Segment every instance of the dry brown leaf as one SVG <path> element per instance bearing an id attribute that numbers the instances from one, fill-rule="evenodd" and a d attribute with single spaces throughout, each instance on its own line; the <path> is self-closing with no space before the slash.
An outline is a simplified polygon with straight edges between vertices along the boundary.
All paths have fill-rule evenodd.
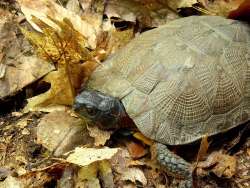
<path id="1" fill-rule="evenodd" d="M 107 44 L 105 48 L 106 52 L 108 55 L 113 53 L 119 49 L 120 48 L 124 46 L 134 37 L 134 33 L 133 28 L 131 28 L 123 31 L 119 31 L 115 29 L 110 30 L 109 33 L 108 39 L 105 40 L 107 40 L 106 42 Z"/>
<path id="2" fill-rule="evenodd" d="M 97 179 L 98 167 L 98 162 L 94 162 L 86 166 L 80 167 L 79 171 L 78 169 L 77 177 L 75 181 L 76 186 L 74 187 L 83 187 L 96 188 L 100 188 L 100 182 L 98 178 Z"/>
<path id="3" fill-rule="evenodd" d="M 77 147 L 67 158 L 66 160 L 71 163 L 76 164 L 80 166 L 86 166 L 94 162 L 103 160 L 110 159 L 117 153 L 119 149 L 117 148 L 103 148 L 99 149 L 95 148 L 83 148 Z"/>
<path id="4" fill-rule="evenodd" d="M 110 188 L 111 188 L 115 187 L 114 182 L 114 178 L 112 170 L 112 167 L 109 161 L 105 160 L 99 162 L 99 172 L 101 173 L 99 173 L 102 184 L 103 182 L 103 187 Z"/>
<path id="5" fill-rule="evenodd" d="M 70 11 L 76 13 L 74 14 L 80 15 L 81 11 L 81 9 L 80 4 L 78 0 L 69 0 L 67 3 L 66 8 Z"/>
<path id="6" fill-rule="evenodd" d="M 144 27 L 158 27 L 158 26 L 166 23 L 171 20 L 175 19 L 179 16 L 177 14 L 170 10 L 165 1 L 163 2 L 151 0 L 144 1 L 128 0 L 109 0 L 105 8 L 105 14 L 108 18 L 112 19 L 113 18 L 117 18 L 121 20 L 123 20 L 134 23 L 138 21 L 141 26 Z"/>
<path id="7" fill-rule="evenodd" d="M 119 174 L 121 174 L 127 167 L 129 162 L 133 160 L 132 159 L 129 154 L 128 150 L 123 148 L 120 148 L 120 149 L 117 153 L 111 160 L 112 167 L 113 167 L 115 172 Z"/>
<path id="8" fill-rule="evenodd" d="M 22 135 L 30 135 L 31 134 L 29 130 L 26 128 L 24 128 L 21 132 Z"/>
<path id="9" fill-rule="evenodd" d="M 214 15 L 223 16 L 227 17 L 229 13 L 233 10 L 237 9 L 244 0 L 216 0 L 212 1 L 208 0 L 199 0 L 199 1 L 203 6 L 207 11 L 208 9 L 209 14 Z"/>
<path id="10" fill-rule="evenodd" d="M 83 87 L 84 85 L 87 81 L 91 75 L 93 71 L 94 71 L 96 67 L 100 65 L 100 64 L 96 62 L 99 62 L 99 58 L 98 61 L 92 60 L 87 61 L 81 65 L 82 74 L 83 78 L 82 83 Z M 106 58 L 106 55 L 105 56 Z"/>
<path id="11" fill-rule="evenodd" d="M 12 112 L 11 115 L 15 117 L 20 117 L 25 113 L 21 112 Z"/>
<path id="12" fill-rule="evenodd" d="M 19 176 L 18 175 L 18 180 L 24 184 L 24 187 L 21 188 L 32 187 L 43 187 L 53 179 L 58 179 L 58 176 L 60 176 L 64 170 L 68 165 L 69 164 L 63 163 L 53 163 L 52 165 L 44 167 L 45 168 L 35 169 L 31 170 L 33 171 L 29 171 Z"/>
<path id="13" fill-rule="evenodd" d="M 134 183 L 126 182 L 127 183 L 121 186 L 124 188 L 137 188 L 137 187 Z"/>
<path id="14" fill-rule="evenodd" d="M 136 183 L 136 181 L 139 181 L 144 186 L 148 185 L 147 184 L 147 180 L 142 170 L 138 168 L 132 167 L 134 168 L 128 168 L 123 172 L 121 176 L 121 180 L 128 181 L 128 180 L 134 183 Z"/>
<path id="15" fill-rule="evenodd" d="M 1 63 L 2 58 L 0 57 L 0 79 L 3 79 L 6 73 L 6 69 L 7 67 L 5 64 Z M 5 55 L 1 55 L 4 53 L 1 53 L 0 56 L 2 56 L 2 57 Z"/>
<path id="16" fill-rule="evenodd" d="M 191 7 L 195 4 L 198 3 L 198 0 L 168 0 L 168 4 L 172 9 L 177 10 L 178 8 L 182 8 Z"/>
<path id="17" fill-rule="evenodd" d="M 47 62 L 37 58 L 36 56 L 20 56 L 17 61 L 15 61 L 14 65 L 11 65 L 7 66 L 6 71 L 5 77 L 4 79 L 0 79 L 0 98 L 2 98 L 12 94 L 16 92 L 31 83 L 37 80 L 46 74 L 54 69 L 53 65 Z"/>
<path id="18" fill-rule="evenodd" d="M 133 161 L 129 161 L 127 165 L 129 166 L 127 167 L 133 167 L 138 166 L 136 167 L 141 166 L 146 166 L 147 164 L 147 163 L 141 160 L 131 160 Z"/>
<path id="19" fill-rule="evenodd" d="M 145 7 L 143 7 L 138 3 L 134 1 L 128 0 L 112 0 L 110 1 L 109 1 L 105 9 L 105 15 L 107 15 L 107 17 L 112 18 L 112 17 L 119 18 L 126 21 L 133 22 L 135 23 L 138 16 L 139 15 L 145 14 L 146 10 Z"/>
<path id="20" fill-rule="evenodd" d="M 237 162 L 235 157 L 220 153 L 221 152 L 213 152 L 207 159 L 207 160 L 203 162 L 199 162 L 197 166 L 198 167 L 198 171 L 196 172 L 202 173 L 200 174 L 204 173 L 204 169 L 208 173 L 209 171 L 214 173 L 215 174 L 219 177 L 231 178 L 231 177 L 235 175 L 236 171 L 236 164 Z M 202 171 L 203 169 L 203 173 Z"/>
<path id="21" fill-rule="evenodd" d="M 247 153 L 249 157 L 250 155 L 250 148 L 247 148 Z"/>
<path id="22" fill-rule="evenodd" d="M 125 142 L 126 145 L 130 154 L 130 155 L 133 159 L 137 159 L 142 157 L 146 155 L 148 152 L 147 150 L 142 144 L 131 141 L 127 141 L 129 142 Z"/>
<path id="23" fill-rule="evenodd" d="M 0 83 L 0 98 L 15 94 L 18 91 L 29 84 L 39 79 L 54 69 L 54 67 L 52 64 L 40 59 L 33 55 L 27 55 L 26 53 L 28 52 L 32 54 L 31 47 L 26 40 L 24 40 L 22 35 L 20 35 L 18 27 L 18 23 L 12 18 L 7 17 L 3 17 L 0 22 L 0 52 L 4 56 L 0 64 L 0 72 L 1 76 Z"/>
<path id="24" fill-rule="evenodd" d="M 104 146 L 104 145 L 106 142 L 110 137 L 113 131 L 108 131 L 99 129 L 97 126 L 88 126 L 89 134 L 89 135 L 95 139 L 94 144 L 96 146 Z"/>
<path id="25" fill-rule="evenodd" d="M 208 140 L 208 136 L 206 135 L 207 136 L 203 136 L 201 141 L 199 150 L 197 156 L 197 160 L 196 158 L 197 163 L 202 160 L 203 160 L 207 153 L 207 152 L 209 145 Z"/>
<path id="26" fill-rule="evenodd" d="M 25 186 L 22 182 L 18 180 L 19 179 L 11 176 L 8 176 L 5 180 L 0 182 L 0 187 L 5 188 L 24 188 Z"/>
<path id="27" fill-rule="evenodd" d="M 100 187 L 100 182 L 102 182 L 102 187 L 113 188 L 114 186 L 112 170 L 109 161 L 105 160 L 97 162 L 94 162 L 86 166 L 80 167 L 80 168 L 77 175 L 76 182 L 76 187 L 91 187 L 95 188 Z"/>
<path id="28" fill-rule="evenodd" d="M 102 0 L 80 0 L 79 3 L 80 3 L 83 10 L 84 10 L 81 16 L 84 20 L 92 25 L 96 30 L 100 31 L 97 35 L 98 36 L 101 32 L 100 30 L 102 27 L 103 19 L 103 15 L 105 7 L 105 6 L 107 2 L 106 2 Z"/>
<path id="29" fill-rule="evenodd" d="M 34 16 L 38 18 L 50 26 L 58 31 L 60 31 L 60 27 L 56 24 L 50 19 L 47 17 L 50 17 L 56 20 L 61 21 L 66 18 L 72 23 L 74 28 L 85 37 L 87 38 L 88 43 L 86 43 L 87 45 L 93 49 L 96 47 L 97 36 L 99 32 L 99 26 L 96 27 L 90 23 L 81 19 L 81 17 L 74 13 L 66 9 L 52 1 L 46 0 L 38 0 L 34 1 L 30 0 L 18 0 L 19 3 L 21 7 L 21 9 L 24 14 L 26 18 L 33 27 L 35 29 L 38 31 L 42 32 L 42 29 L 33 21 L 32 16 Z"/>
<path id="30" fill-rule="evenodd" d="M 21 119 L 21 120 L 17 122 L 16 126 L 22 129 L 26 127 L 28 124 L 28 118 L 23 118 L 25 119 Z"/>
<path id="31" fill-rule="evenodd" d="M 37 127 L 37 143 L 41 144 L 50 151 L 52 151 L 55 156 L 59 156 L 73 149 L 77 146 L 86 144 L 90 144 L 92 142 L 91 138 L 88 134 L 85 122 L 81 119 L 72 117 L 69 113 L 60 111 L 56 111 L 45 115 L 41 120 Z"/>

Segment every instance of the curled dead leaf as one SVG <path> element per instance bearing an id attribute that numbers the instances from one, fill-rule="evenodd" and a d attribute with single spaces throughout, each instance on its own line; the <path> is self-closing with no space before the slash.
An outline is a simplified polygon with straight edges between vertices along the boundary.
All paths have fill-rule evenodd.
<path id="1" fill-rule="evenodd" d="M 214 153 L 210 154 L 206 161 L 202 162 L 199 162 L 197 166 L 198 170 L 196 171 L 200 173 L 200 174 L 204 174 L 204 171 L 208 172 L 212 172 L 217 176 L 219 177 L 230 178 L 236 173 L 236 166 L 237 162 L 235 157 L 220 153 L 221 152 L 212 152 Z"/>

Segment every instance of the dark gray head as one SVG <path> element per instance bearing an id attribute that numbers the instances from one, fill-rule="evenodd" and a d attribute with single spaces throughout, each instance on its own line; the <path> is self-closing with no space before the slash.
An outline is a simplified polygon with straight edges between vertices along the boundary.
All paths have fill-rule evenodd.
<path id="1" fill-rule="evenodd" d="M 92 90 L 85 90 L 80 93 L 80 94 L 76 96 L 73 107 L 74 111 L 81 116 L 82 116 L 91 120 L 96 123 L 100 124 L 101 125 L 103 129 L 107 129 L 118 128 L 117 126 L 120 119 L 127 115 L 124 108 L 121 102 L 117 99 L 113 97 L 104 94 L 98 91 Z"/>

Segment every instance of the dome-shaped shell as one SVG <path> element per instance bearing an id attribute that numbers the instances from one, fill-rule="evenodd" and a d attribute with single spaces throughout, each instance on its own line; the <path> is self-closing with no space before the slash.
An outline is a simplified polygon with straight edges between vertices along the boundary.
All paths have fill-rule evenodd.
<path id="1" fill-rule="evenodd" d="M 200 138 L 204 135 L 213 135 L 225 131 L 249 120 L 250 118 L 250 30 L 248 25 L 238 21 L 226 19 L 221 17 L 213 16 L 194 16 L 177 20 L 156 29 L 151 30 L 140 35 L 96 69 L 89 82 L 89 87 L 103 92 L 115 97 L 120 98 L 128 114 L 133 120 L 142 133 L 151 138 L 162 143 L 173 145 L 189 143 L 194 141 Z"/>

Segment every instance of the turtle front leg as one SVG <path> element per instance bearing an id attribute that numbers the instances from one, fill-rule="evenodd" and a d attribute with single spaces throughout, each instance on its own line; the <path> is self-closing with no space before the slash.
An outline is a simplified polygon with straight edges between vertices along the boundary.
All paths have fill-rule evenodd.
<path id="1" fill-rule="evenodd" d="M 157 143 L 157 159 L 160 164 L 161 165 L 166 168 L 168 172 L 169 172 L 175 176 L 181 177 L 184 179 L 180 184 L 178 188 L 191 188 L 193 187 L 192 170 L 191 164 L 189 163 L 179 156 L 170 151 L 166 146 L 160 143 Z"/>

